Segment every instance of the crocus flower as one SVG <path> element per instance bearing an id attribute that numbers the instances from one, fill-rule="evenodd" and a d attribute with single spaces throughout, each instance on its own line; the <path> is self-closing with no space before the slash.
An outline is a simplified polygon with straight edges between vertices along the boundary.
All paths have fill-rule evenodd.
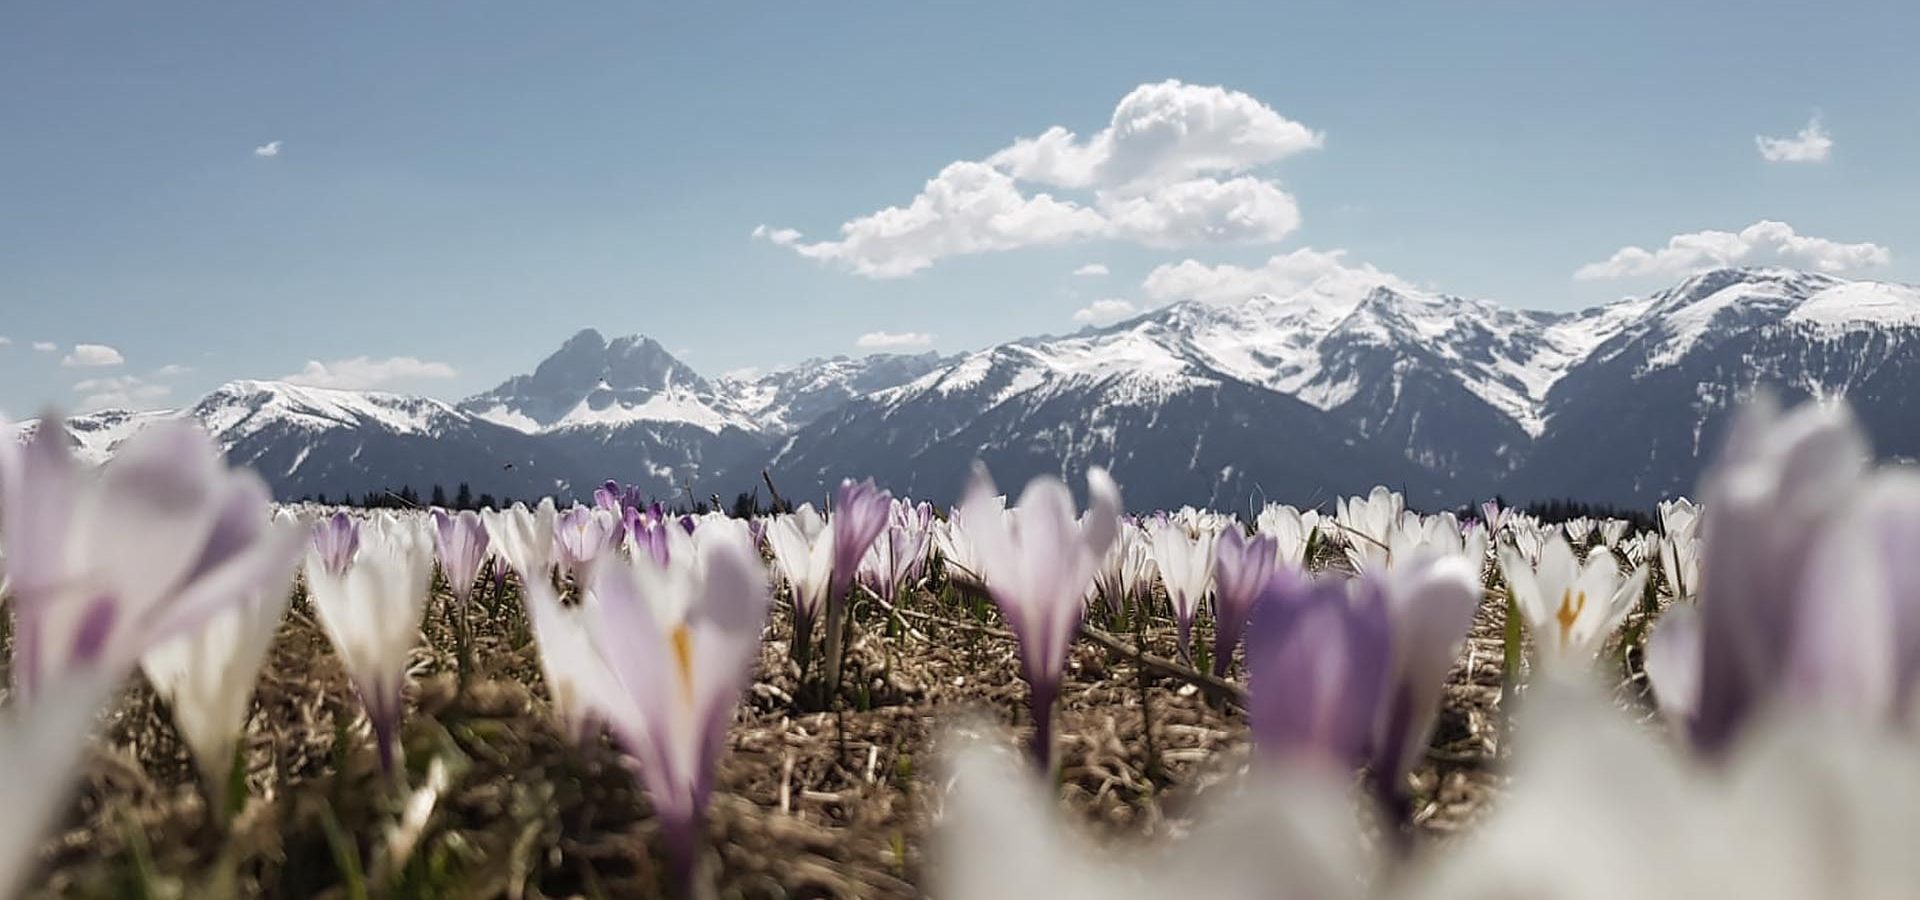
<path id="1" fill-rule="evenodd" d="M 272 524 L 266 487 L 253 473 L 227 469 L 205 432 L 187 423 L 162 423 L 136 434 L 102 469 L 84 468 L 73 456 L 69 437 L 57 415 L 48 415 L 24 446 L 0 439 L 0 539 L 6 549 L 15 622 L 13 668 L 17 691 L 25 697 L 83 670 L 100 671 L 117 683 L 153 643 L 193 630 L 217 612 L 261 590 L 285 590 L 284 578 L 303 541 L 298 530 Z"/>
<path id="2" fill-rule="evenodd" d="M 923 503 L 917 505 L 902 501 L 894 501 L 886 525 L 877 536 L 861 564 L 858 579 L 878 596 L 890 603 L 896 600 L 899 589 L 916 580 L 924 569 L 930 547 L 932 514 L 931 507 Z"/>
<path id="3" fill-rule="evenodd" d="M 327 571 L 336 574 L 343 573 L 350 564 L 358 549 L 359 537 L 359 526 L 357 520 L 342 510 L 313 525 L 311 538 L 313 551 Z"/>
<path id="4" fill-rule="evenodd" d="M 825 607 L 827 594 L 830 588 L 833 559 L 833 533 L 810 504 L 803 504 L 796 512 L 778 517 L 767 527 L 766 536 L 776 570 L 788 586 L 793 606 L 794 642 L 790 653 L 804 671 L 810 662 L 814 626 Z"/>
<path id="5" fill-rule="evenodd" d="M 1501 548 L 1500 557 L 1503 574 L 1518 608 L 1538 646 L 1550 661 L 1590 660 L 1605 641 L 1633 609 L 1644 588 L 1648 573 L 1642 568 L 1624 577 L 1612 553 L 1603 547 L 1592 550 L 1583 565 L 1566 538 L 1556 534 L 1548 538 L 1536 563 L 1529 563 L 1513 548 Z"/>
<path id="6" fill-rule="evenodd" d="M 591 633 L 594 616 L 591 608 L 600 601 L 592 592 L 584 594 L 579 605 L 564 606 L 549 579 L 535 579 L 525 583 L 525 602 L 540 658 L 544 680 L 561 733 L 578 745 L 591 738 L 602 715 L 593 704 L 614 688 L 613 675 Z"/>
<path id="7" fill-rule="evenodd" d="M 34 866 L 34 853 L 43 837 L 67 812 L 73 785 L 87 756 L 86 744 L 98 713 L 110 698 L 120 679 L 100 670 L 81 670 L 56 682 L 49 682 L 37 698 L 18 698 L 0 713 L 0 771 L 10 776 L 0 780 L 0 853 L 0 896 L 16 897 Z"/>
<path id="8" fill-rule="evenodd" d="M 1306 555 L 1310 542 L 1320 527 L 1321 515 L 1315 510 L 1301 511 L 1289 505 L 1269 504 L 1256 517 L 1256 532 L 1274 538 L 1277 560 L 1281 566 L 1297 570 L 1307 567 Z"/>
<path id="9" fill-rule="evenodd" d="M 218 613 L 197 630 L 175 637 L 148 650 L 140 663 L 157 692 L 165 698 L 175 725 L 200 768 L 215 809 L 226 809 L 229 776 L 234 766 L 237 743 L 245 729 L 255 685 L 290 599 L 288 590 L 263 591 Z"/>
<path id="10" fill-rule="evenodd" d="M 941 784 L 950 784 L 935 831 L 933 885 L 928 894 L 949 900 L 1157 900 L 1181 896 L 1360 900 L 1377 862 L 1362 836 L 1345 780 L 1316 770 L 1265 770 L 1230 788 L 1208 791 L 1196 805 L 1186 837 L 1163 847 L 1130 848 L 1122 855 L 1091 844 L 1060 810 L 1056 786 L 1018 767 L 1006 752 L 972 741 L 961 746 Z"/>
<path id="11" fill-rule="evenodd" d="M 1399 895 L 1414 900 L 1503 897 L 1680 900 L 1707 897 L 1790 900 L 1813 897 L 1858 900 L 1911 896 L 1920 879 L 1920 855 L 1913 853 L 1910 824 L 1920 803 L 1920 761 L 1910 740 L 1875 727 L 1801 714 L 1769 721 L 1728 746 L 1724 767 L 1705 772 L 1689 756 L 1627 718 L 1594 688 L 1550 685 L 1519 711 L 1512 790 L 1473 834 L 1455 843 Z M 1597 865 L 1570 869 L 1565 856 L 1572 846 Z"/>
<path id="12" fill-rule="evenodd" d="M 1486 500 L 1481 505 L 1481 517 L 1490 535 L 1497 535 L 1505 523 L 1508 510 L 1504 509 L 1497 500 Z"/>
<path id="13" fill-rule="evenodd" d="M 449 587 L 457 600 L 463 605 L 468 601 L 488 552 L 490 541 L 484 525 L 477 513 L 466 511 L 450 514 L 437 509 L 432 512 L 434 529 L 432 534 L 436 556 Z"/>
<path id="14" fill-rule="evenodd" d="M 432 585 L 433 555 L 430 539 L 417 524 L 382 515 L 364 525 L 359 553 L 345 572 L 333 575 L 315 555 L 308 556 L 306 579 L 320 622 L 335 648 L 366 709 L 384 771 L 394 773 L 397 728 L 400 720 L 409 653 L 419 640 L 421 622 Z"/>
<path id="15" fill-rule="evenodd" d="M 1344 498 L 1339 501 L 1335 520 L 1345 544 L 1350 561 L 1355 569 L 1362 570 L 1384 566 L 1387 561 L 1389 543 L 1396 530 L 1402 527 L 1402 520 L 1406 512 L 1404 496 L 1378 485 L 1364 498 L 1356 497 Z"/>
<path id="16" fill-rule="evenodd" d="M 1870 453 L 1849 412 L 1841 405 L 1807 404 L 1783 416 L 1769 399 L 1750 404 L 1736 418 L 1719 459 L 1702 478 L 1704 508 L 1698 592 L 1699 624 L 1684 636 L 1698 639 L 1689 646 L 1664 637 L 1665 671 L 1698 665 L 1696 709 L 1677 709 L 1668 701 L 1687 692 L 1663 688 L 1656 671 L 1654 686 L 1666 712 L 1683 720 L 1696 746 L 1713 753 L 1725 747 L 1749 718 L 1780 693 L 1798 637 L 1808 625 L 1802 603 L 1824 599 L 1824 585 L 1807 592 L 1808 562 L 1819 543 L 1815 541 L 1857 497 Z"/>
<path id="17" fill-rule="evenodd" d="M 861 482 L 843 481 L 838 490 L 829 523 L 833 536 L 833 562 L 827 599 L 827 627 L 825 661 L 828 693 L 837 692 L 840 680 L 845 638 L 845 618 L 850 599 L 850 593 L 861 561 L 877 536 L 886 526 L 891 507 L 891 495 L 879 489 L 870 478 Z"/>
<path id="18" fill-rule="evenodd" d="M 757 659 L 770 597 L 765 570 L 750 546 L 730 537 L 744 532 L 725 531 L 690 545 L 690 550 L 663 567 L 642 556 L 630 564 L 597 566 L 589 577 L 591 638 L 613 679 L 598 685 L 590 674 L 579 683 L 601 692 L 592 704 L 607 720 L 623 747 L 637 758 L 639 769 L 682 877 L 691 879 L 697 838 L 711 789 L 714 764 L 725 745 L 725 733 Z"/>
<path id="19" fill-rule="evenodd" d="M 1067 652 L 1085 612 L 1084 600 L 1097 567 L 1118 533 L 1122 508 L 1118 487 L 1102 468 L 1088 470 L 1089 507 L 1084 520 L 1075 520 L 1073 495 L 1061 480 L 1043 476 L 1030 481 L 1016 506 L 1003 510 L 990 477 L 983 466 L 978 468 L 957 515 L 986 565 L 986 589 L 1018 637 L 1022 676 L 1028 682 L 1034 723 L 1033 754 L 1037 763 L 1050 768 L 1052 748 L 1052 710 L 1063 676 Z"/>
<path id="20" fill-rule="evenodd" d="M 1146 603 L 1158 573 L 1154 563 L 1150 539 L 1144 529 L 1131 522 L 1122 522 L 1116 539 L 1108 550 L 1094 578 L 1094 594 L 1105 599 L 1111 614 L 1119 616 L 1131 606 Z"/>
<path id="21" fill-rule="evenodd" d="M 1213 544 L 1216 536 L 1209 532 L 1190 534 L 1182 525 L 1171 523 L 1152 531 L 1152 544 L 1155 562 L 1173 609 L 1178 633 L 1178 649 L 1183 660 L 1191 661 L 1191 631 L 1200 604 L 1212 580 L 1214 564 Z"/>
<path id="22" fill-rule="evenodd" d="M 1405 802 L 1405 775 L 1428 746 L 1448 671 L 1459 654 L 1482 596 L 1478 566 L 1461 555 L 1398 558 L 1390 569 L 1367 576 L 1384 596 L 1391 628 L 1391 654 L 1387 693 L 1372 743 L 1368 771 L 1376 797 L 1389 809 L 1399 809 Z"/>
<path id="23" fill-rule="evenodd" d="M 561 564 L 578 579 L 584 579 L 589 568 L 602 556 L 620 544 L 623 539 L 623 528 L 617 515 L 604 509 L 576 505 L 559 516 L 555 524 L 555 545 L 558 550 Z"/>
<path id="24" fill-rule="evenodd" d="M 509 509 L 497 512 L 489 510 L 481 513 L 482 520 L 488 531 L 491 545 L 525 582 L 550 578 L 555 559 L 555 529 L 557 513 L 551 498 L 543 500 L 533 511 L 518 503 Z"/>
<path id="25" fill-rule="evenodd" d="M 1273 576 L 1277 563 L 1276 540 L 1265 536 L 1246 537 L 1237 524 L 1230 524 L 1215 540 L 1213 611 L 1215 630 L 1212 670 L 1216 677 L 1225 677 L 1234 650 L 1239 643 L 1247 623 Z"/>
<path id="26" fill-rule="evenodd" d="M 1377 580 L 1351 580 L 1335 575 L 1310 579 L 1286 569 L 1272 574 L 1247 635 L 1249 727 L 1261 756 L 1273 763 L 1307 762 L 1350 772 L 1365 764 L 1381 714 L 1391 667 L 1392 634 L 1387 602 Z"/>

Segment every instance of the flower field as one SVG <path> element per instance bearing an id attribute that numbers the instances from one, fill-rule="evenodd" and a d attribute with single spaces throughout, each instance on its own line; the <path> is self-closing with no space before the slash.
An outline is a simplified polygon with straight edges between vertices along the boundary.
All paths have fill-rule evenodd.
<path id="1" fill-rule="evenodd" d="M 99 469 L 78 462 L 57 427 L 0 450 L 0 533 L 7 611 L 0 890 L 27 896 L 258 897 L 1159 897 L 1196 890 L 1233 898 L 1896 897 L 1920 894 L 1920 865 L 1905 845 L 1920 817 L 1920 751 L 1911 734 L 1920 640 L 1920 475 L 1878 467 L 1844 406 L 1779 409 L 1760 401 L 1747 410 L 1692 500 L 1662 503 L 1649 530 L 1616 519 L 1545 522 L 1491 502 L 1469 514 L 1415 512 L 1385 487 L 1320 509 L 1134 510 L 1104 471 L 1002 489 L 980 470 L 959 504 L 943 510 L 849 480 L 830 498 L 751 519 L 668 509 L 610 482 L 586 505 L 384 512 L 272 503 L 257 476 L 228 467 L 191 426 L 154 427 Z"/>

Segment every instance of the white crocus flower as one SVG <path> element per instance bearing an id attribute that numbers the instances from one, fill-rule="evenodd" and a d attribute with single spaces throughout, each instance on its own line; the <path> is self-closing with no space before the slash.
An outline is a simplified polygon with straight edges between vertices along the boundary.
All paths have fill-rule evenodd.
<path id="1" fill-rule="evenodd" d="M 1197 611 L 1211 583 L 1214 563 L 1214 533 L 1205 531 L 1191 535 L 1183 525 L 1170 523 L 1154 528 L 1151 538 L 1154 561 L 1172 605 L 1176 620 L 1179 649 L 1183 659 L 1191 659 L 1191 632 Z"/>
<path id="2" fill-rule="evenodd" d="M 159 694 L 167 701 L 174 723 L 193 754 L 217 808 L 225 808 L 227 788 L 238 740 L 244 733 L 255 685 L 290 599 L 286 590 L 264 591 L 221 612 L 200 629 L 156 646 L 143 655 L 141 666 Z"/>
<path id="3" fill-rule="evenodd" d="M 343 574 L 331 574 L 310 554 L 306 569 L 307 581 L 319 619 L 337 651 L 366 708 L 385 770 L 394 771 L 394 750 L 410 653 L 420 640 L 422 619 L 432 584 L 434 554 L 431 540 L 420 521 L 403 521 L 382 514 L 361 528 L 359 552 Z"/>
<path id="4" fill-rule="evenodd" d="M 521 578 L 523 582 L 550 577 L 555 560 L 555 524 L 558 513 L 552 500 L 548 497 L 532 510 L 519 503 L 504 511 L 483 510 L 481 517 L 488 533 L 492 547 Z"/>
<path id="5" fill-rule="evenodd" d="M 1543 652 L 1554 658 L 1590 658 L 1632 609 L 1648 577 L 1645 568 L 1623 578 L 1611 551 L 1597 550 L 1582 564 L 1565 538 L 1557 534 L 1548 537 L 1537 563 L 1532 564 L 1510 547 L 1501 551 L 1502 571 L 1520 612 Z"/>
<path id="6" fill-rule="evenodd" d="M 1304 512 L 1288 505 L 1270 504 L 1256 517 L 1256 532 L 1273 537 L 1277 542 L 1277 554 L 1280 565 L 1291 570 L 1303 570 L 1306 565 L 1306 551 L 1313 535 L 1320 526 L 1320 513 L 1310 510 Z"/>

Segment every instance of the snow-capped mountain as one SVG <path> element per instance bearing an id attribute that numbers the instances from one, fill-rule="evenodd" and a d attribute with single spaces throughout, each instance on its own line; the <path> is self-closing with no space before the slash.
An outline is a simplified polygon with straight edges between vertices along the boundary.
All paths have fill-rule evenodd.
<path id="1" fill-rule="evenodd" d="M 634 483 L 660 496 L 701 497 L 753 489 L 765 467 L 788 496 L 817 496 L 840 477 L 872 475 L 894 490 L 947 502 L 959 494 L 974 460 L 984 460 L 1005 487 L 1048 472 L 1077 483 L 1090 465 L 1112 469 L 1137 508 L 1197 503 L 1236 508 L 1263 498 L 1313 504 L 1385 482 L 1425 505 L 1457 504 L 1498 493 L 1515 500 L 1566 497 L 1640 505 L 1692 486 L 1735 401 L 1764 386 L 1790 400 L 1846 395 L 1886 456 L 1920 457 L 1920 288 L 1773 268 L 1706 272 L 1659 293 L 1574 313 L 1522 312 L 1484 301 L 1391 288 L 1315 289 L 1294 297 L 1255 297 L 1236 304 L 1179 303 L 1106 327 L 1010 342 L 949 358 L 928 354 L 816 359 L 758 374 L 704 378 L 651 339 L 580 332 L 533 371 L 456 405 L 419 397 L 235 381 L 182 412 L 97 412 L 68 422 L 82 455 L 99 460 L 148 422 L 186 415 L 205 425 L 235 462 L 255 466 L 282 497 L 460 484 L 500 496 L 577 495 L 607 477 Z"/>
<path id="2" fill-rule="evenodd" d="M 1230 306 L 1182 302 L 1108 327 L 987 348 L 901 388 L 859 399 L 785 440 L 773 458 L 775 474 L 811 491 L 842 475 L 871 472 L 904 489 L 942 498 L 958 493 L 972 458 L 984 459 L 1007 484 L 1045 471 L 1077 477 L 1089 465 L 1107 466 L 1143 507 L 1202 502 L 1235 507 L 1264 496 L 1308 502 L 1375 483 L 1397 484 L 1422 503 L 1455 504 L 1498 493 L 1517 499 L 1561 496 L 1639 504 L 1691 487 L 1729 403 L 1763 385 L 1790 399 L 1845 394 L 1855 403 L 1884 453 L 1911 455 L 1920 448 L 1920 421 L 1907 398 L 1920 384 L 1920 288 L 1769 269 L 1708 272 L 1662 293 L 1570 314 L 1518 312 L 1487 302 L 1377 287 L 1343 296 L 1316 291 L 1294 298 L 1258 297 Z"/>
<path id="3" fill-rule="evenodd" d="M 238 381 L 223 385 L 188 409 L 132 413 L 110 410 L 69 418 L 66 424 L 82 459 L 102 462 L 139 429 L 165 419 L 191 419 L 206 429 L 233 464 L 254 467 L 282 499 L 324 494 L 337 498 L 411 486 L 424 492 L 437 484 L 452 490 L 463 482 L 480 491 L 523 497 L 569 492 L 578 468 L 546 442 L 459 411 L 443 401 L 406 395 L 313 388 L 275 382 Z M 26 423 L 23 432 L 32 432 L 38 423 Z"/>

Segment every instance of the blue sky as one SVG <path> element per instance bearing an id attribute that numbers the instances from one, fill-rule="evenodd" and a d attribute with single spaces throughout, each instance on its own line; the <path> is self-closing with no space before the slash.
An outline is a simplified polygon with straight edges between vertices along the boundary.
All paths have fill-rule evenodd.
<path id="1" fill-rule="evenodd" d="M 704 373 L 857 351 L 860 337 L 957 351 L 1197 294 L 1215 299 L 1319 277 L 1386 279 L 1533 308 L 1568 309 L 1655 289 L 1710 261 L 1784 262 L 1920 281 L 1920 66 L 1911 46 L 1920 18 L 1913 3 L 1184 3 L 1159 11 L 1107 3 L 710 4 L 410 2 L 10 4 L 0 15 L 0 359 L 0 409 L 185 403 L 225 379 L 285 377 L 461 396 L 527 369 L 579 327 L 652 334 Z M 926 184 L 960 161 L 974 164 L 954 206 L 912 219 L 866 216 L 912 203 Z M 1074 133 L 1066 163 L 1022 166 L 995 154 L 1057 126 Z M 1117 106 L 1175 130 L 1101 144 Z M 1614 256 L 1710 229 L 1672 253 Z M 982 196 L 1014 207 L 972 224 Z M 835 243 L 845 223 L 871 240 Z"/>

